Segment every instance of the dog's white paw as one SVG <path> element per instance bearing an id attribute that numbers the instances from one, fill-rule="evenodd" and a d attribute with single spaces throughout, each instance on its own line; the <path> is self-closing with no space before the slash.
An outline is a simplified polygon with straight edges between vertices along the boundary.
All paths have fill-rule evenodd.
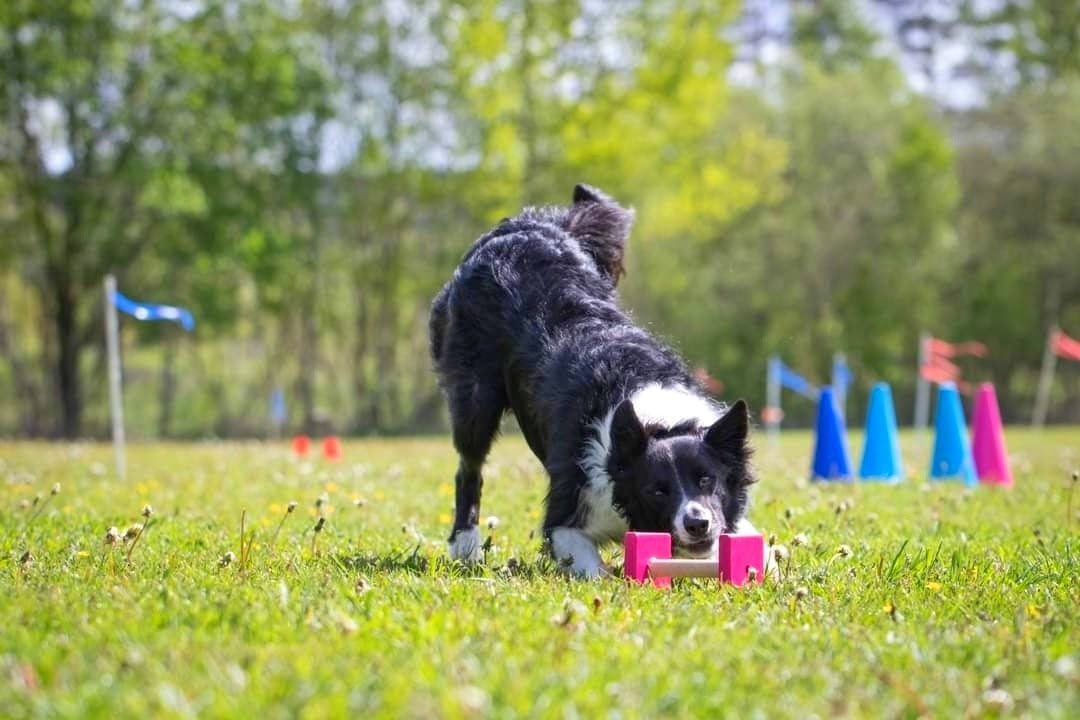
<path id="1" fill-rule="evenodd" d="M 593 579 L 610 575 L 610 571 L 603 563 L 594 541 L 579 530 L 572 528 L 555 528 L 550 533 L 552 551 L 554 558 L 561 568 L 577 577 L 585 579 Z"/>
<path id="2" fill-rule="evenodd" d="M 455 533 L 449 545 L 451 559 L 472 563 L 480 562 L 482 560 L 481 539 L 479 528 L 474 526 Z"/>

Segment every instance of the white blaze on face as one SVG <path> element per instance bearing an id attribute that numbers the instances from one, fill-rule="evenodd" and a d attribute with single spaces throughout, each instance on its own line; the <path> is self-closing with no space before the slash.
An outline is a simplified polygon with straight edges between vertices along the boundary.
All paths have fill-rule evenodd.
<path id="1" fill-rule="evenodd" d="M 707 520 L 709 524 L 707 534 L 712 534 L 715 530 L 719 520 L 707 505 L 695 500 L 689 500 L 684 496 L 674 517 L 672 531 L 681 545 L 689 545 L 699 542 L 703 538 L 693 538 L 686 530 L 684 522 L 687 518 Z M 714 539 L 714 551 L 716 543 Z"/>

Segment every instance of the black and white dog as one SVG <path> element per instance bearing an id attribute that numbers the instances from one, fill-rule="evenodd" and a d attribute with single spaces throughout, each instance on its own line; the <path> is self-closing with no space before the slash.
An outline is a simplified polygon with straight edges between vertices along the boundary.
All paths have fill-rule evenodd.
<path id="1" fill-rule="evenodd" d="M 430 320 L 431 352 L 449 405 L 454 444 L 461 460 L 456 476 L 456 513 L 450 540 L 451 556 L 468 562 L 480 559 L 479 511 L 482 485 L 481 469 L 506 410 L 512 411 L 528 443 L 551 477 L 543 528 L 555 557 L 579 576 L 594 577 L 606 573 L 596 544 L 621 538 L 627 529 L 671 532 L 677 552 L 690 556 L 713 556 L 719 533 L 753 530 L 744 518 L 753 477 L 749 462 L 747 405 L 740 400 L 728 409 L 708 399 L 677 354 L 636 325 L 618 308 L 616 291 L 633 214 L 596 189 L 578 185 L 570 207 L 527 208 L 517 217 L 505 220 L 474 244 L 433 303 Z"/>

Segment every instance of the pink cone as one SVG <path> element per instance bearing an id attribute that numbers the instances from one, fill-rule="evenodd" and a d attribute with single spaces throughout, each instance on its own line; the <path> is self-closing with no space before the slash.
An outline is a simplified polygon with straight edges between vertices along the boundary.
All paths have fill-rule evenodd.
<path id="1" fill-rule="evenodd" d="M 996 393 L 991 383 L 984 383 L 979 386 L 977 394 L 973 422 L 973 432 L 972 449 L 977 473 L 981 483 L 1002 485 L 1011 487 L 1014 482 L 1004 440 L 1004 435 Z"/>

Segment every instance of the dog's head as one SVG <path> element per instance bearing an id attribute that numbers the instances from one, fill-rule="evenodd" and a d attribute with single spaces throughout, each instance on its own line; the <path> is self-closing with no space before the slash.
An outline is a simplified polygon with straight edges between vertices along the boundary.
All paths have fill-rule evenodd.
<path id="1" fill-rule="evenodd" d="M 632 530 L 671 533 L 676 553 L 691 556 L 707 556 L 713 553 L 718 535 L 723 532 L 733 532 L 747 509 L 749 485 L 755 481 L 749 464 L 750 451 L 747 443 L 749 420 L 746 402 L 739 400 L 724 415 L 708 428 L 700 430 L 691 425 L 666 429 L 647 426 L 640 421 L 628 399 L 620 404 L 612 417 L 608 471 L 614 482 L 614 499 L 625 514 Z"/>

